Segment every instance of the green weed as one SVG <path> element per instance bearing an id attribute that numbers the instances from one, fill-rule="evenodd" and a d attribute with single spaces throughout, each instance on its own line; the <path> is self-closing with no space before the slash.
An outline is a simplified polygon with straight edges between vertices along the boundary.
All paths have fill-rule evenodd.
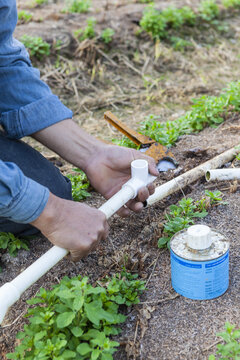
<path id="1" fill-rule="evenodd" d="M 178 37 L 172 36 L 170 39 L 172 45 L 174 49 L 174 50 L 181 51 L 185 51 L 183 50 L 188 49 L 193 48 L 193 44 L 191 42 Z"/>
<path id="2" fill-rule="evenodd" d="M 140 148 L 128 138 L 125 136 L 124 136 L 120 139 L 112 139 L 112 142 L 117 145 L 120 146 L 131 148 L 138 149 Z"/>
<path id="3" fill-rule="evenodd" d="M 67 10 L 63 10 L 66 11 L 67 11 L 71 13 L 86 13 L 88 12 L 90 7 L 91 7 L 91 0 L 69 0 Z"/>
<path id="4" fill-rule="evenodd" d="M 79 29 L 74 32 L 74 36 L 80 41 L 82 41 L 86 39 L 90 39 L 95 37 L 96 35 L 95 31 L 96 19 L 92 17 L 87 19 L 87 26 L 83 29 Z"/>
<path id="5" fill-rule="evenodd" d="M 167 146 L 171 146 L 175 144 L 179 137 L 184 134 L 189 134 L 193 131 L 189 123 L 186 119 L 182 117 L 174 121 L 169 121 L 162 123 L 159 121 L 157 116 L 152 114 L 147 117 L 145 121 L 141 124 L 140 133 L 144 134 L 152 138 L 163 145 Z"/>
<path id="6" fill-rule="evenodd" d="M 18 14 L 18 19 L 20 23 L 27 23 L 31 21 L 32 19 L 32 14 L 27 12 L 23 10 L 21 11 L 19 11 Z"/>
<path id="7" fill-rule="evenodd" d="M 196 14 L 192 10 L 192 9 L 187 6 L 179 9 L 174 7 L 169 7 L 160 12 L 154 8 L 154 4 L 150 4 L 144 11 L 143 16 L 140 22 L 140 27 L 151 35 L 153 39 L 163 39 L 168 37 L 168 33 L 169 29 L 178 29 L 184 25 L 193 26 L 196 22 Z"/>
<path id="8" fill-rule="evenodd" d="M 20 39 L 20 40 L 29 51 L 31 57 L 34 57 L 40 60 L 45 56 L 49 56 L 50 54 L 50 44 L 49 44 L 46 42 L 40 37 L 34 37 L 26 35 L 23 35 Z"/>
<path id="9" fill-rule="evenodd" d="M 204 20 L 208 22 L 210 22 L 218 17 L 220 12 L 219 7 L 216 3 L 216 1 L 214 0 L 206 0 L 202 1 L 198 10 L 199 12 L 199 16 Z"/>
<path id="10" fill-rule="evenodd" d="M 114 34 L 115 34 L 115 31 L 114 30 L 110 28 L 107 28 L 103 30 L 101 34 L 101 38 L 103 42 L 107 44 L 111 42 L 112 42 Z"/>
<path id="11" fill-rule="evenodd" d="M 214 204 L 220 205 L 220 204 L 224 205 L 228 204 L 228 203 L 222 200 L 222 195 L 221 191 L 215 190 L 217 191 L 212 192 L 208 190 L 206 190 L 205 193 L 209 198 L 210 202 L 210 205 L 216 205 Z"/>
<path id="12" fill-rule="evenodd" d="M 77 169 L 73 169 L 77 172 L 77 175 L 68 174 L 67 176 L 70 180 L 72 185 L 72 196 L 74 201 L 80 201 L 92 195 L 86 190 L 89 188 L 90 184 L 85 173 L 81 170 L 76 168 Z"/>
<path id="13" fill-rule="evenodd" d="M 217 347 L 217 353 L 221 356 L 217 358 L 214 354 L 209 356 L 209 360 L 231 360 L 235 359 L 236 360 L 240 358 L 240 329 L 235 329 L 235 325 L 233 325 L 228 322 L 226 322 L 225 327 L 225 331 L 221 333 L 218 333 L 217 336 L 221 337 L 224 341 L 226 343 L 222 344 L 218 344 Z"/>
<path id="14" fill-rule="evenodd" d="M 104 286 L 107 286 L 107 290 L 110 300 L 115 302 L 119 305 L 123 305 L 130 306 L 134 304 L 139 304 L 139 294 L 145 290 L 144 281 L 138 280 L 138 274 L 127 273 L 124 268 L 121 273 L 115 275 L 111 278 L 107 276 L 103 279 Z"/>
<path id="15" fill-rule="evenodd" d="M 0 249 L 8 251 L 9 254 L 14 257 L 17 255 L 18 251 L 22 249 L 29 250 L 27 241 L 26 240 L 15 237 L 12 233 L 0 232 Z"/>
<path id="16" fill-rule="evenodd" d="M 197 12 L 194 12 L 190 7 L 186 6 L 181 8 L 177 8 L 170 6 L 161 11 L 155 9 L 154 3 L 152 3 L 144 9 L 143 15 L 140 21 L 140 28 L 150 34 L 154 40 L 161 39 L 165 39 L 171 37 L 171 30 L 180 30 L 184 26 L 199 26 L 203 21 L 210 24 L 214 25 L 217 29 L 221 31 L 226 30 L 226 26 L 220 25 L 218 19 L 220 15 L 220 9 L 218 5 L 215 0 L 203 0 L 200 4 Z M 226 8 L 238 8 L 240 5 L 238 0 L 222 0 L 223 4 Z"/>
<path id="17" fill-rule="evenodd" d="M 222 0 L 222 4 L 228 9 L 229 8 L 236 8 L 240 7 L 240 1 L 238 0 Z"/>
<path id="18" fill-rule="evenodd" d="M 158 240 L 158 247 L 161 248 L 167 246 L 169 247 L 170 241 L 173 235 L 179 231 L 189 227 L 194 224 L 194 218 L 202 218 L 208 215 L 207 209 L 214 204 L 226 204 L 226 202 L 223 202 L 221 197 L 222 193 L 220 191 L 210 192 L 206 189 L 205 195 L 202 199 L 195 201 L 191 198 L 185 198 L 180 200 L 177 205 L 170 205 L 169 210 L 165 215 L 166 221 L 164 224 L 163 229 L 164 236 Z"/>
<path id="19" fill-rule="evenodd" d="M 36 5 L 40 6 L 46 4 L 48 4 L 48 0 L 34 0 L 32 4 L 34 5 L 32 6 Z"/>
<path id="20" fill-rule="evenodd" d="M 182 8 L 168 7 L 161 12 L 161 16 L 164 20 L 168 27 L 168 28 L 179 29 L 181 26 L 186 25 L 194 25 L 196 21 L 196 16 L 192 9 L 187 6 L 185 6 Z"/>
<path id="21" fill-rule="evenodd" d="M 124 304 L 128 306 L 139 303 L 139 296 L 144 289 L 144 282 L 137 279 L 137 275 L 132 275 L 124 271 L 112 278 L 108 277 L 103 280 L 99 286 L 94 287 L 88 283 L 88 278 L 79 276 L 71 279 L 64 277 L 61 282 L 50 290 L 41 289 L 35 298 L 28 301 L 30 305 L 40 304 L 29 310 L 27 315 L 29 322 L 24 328 L 23 332 L 18 333 L 17 338 L 22 342 L 16 347 L 15 352 L 7 355 L 7 359 L 23 359 L 28 360 L 39 359 L 50 360 L 54 359 L 59 360 L 72 359 L 113 360 L 112 354 L 116 351 L 116 347 L 120 345 L 118 342 L 110 340 L 110 336 L 118 334 L 119 330 L 116 325 L 122 323 L 126 320 L 125 316 L 119 312 L 119 305 Z"/>
<path id="22" fill-rule="evenodd" d="M 165 19 L 161 14 L 159 11 L 154 8 L 154 4 L 150 4 L 144 11 L 142 19 L 140 21 L 140 25 L 141 29 L 146 31 L 146 32 L 150 34 L 153 39 L 162 39 L 167 37 L 167 33 L 166 29 L 167 27 L 167 23 Z"/>

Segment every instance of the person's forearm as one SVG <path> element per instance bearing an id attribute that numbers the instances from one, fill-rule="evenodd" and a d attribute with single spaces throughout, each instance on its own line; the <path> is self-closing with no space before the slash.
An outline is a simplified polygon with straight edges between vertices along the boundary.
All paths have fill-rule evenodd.
<path id="1" fill-rule="evenodd" d="M 88 134 L 82 129 L 72 120 L 68 119 L 55 124 L 31 135 L 34 138 L 58 154 L 64 159 L 85 171 L 87 163 L 91 156 L 97 153 L 99 147 L 104 146 L 104 143 L 103 143 L 92 136 Z"/>

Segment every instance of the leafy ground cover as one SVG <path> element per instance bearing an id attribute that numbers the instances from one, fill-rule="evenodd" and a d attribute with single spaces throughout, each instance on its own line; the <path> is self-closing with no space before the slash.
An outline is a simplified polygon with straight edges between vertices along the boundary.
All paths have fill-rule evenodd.
<path id="1" fill-rule="evenodd" d="M 221 337 L 224 341 L 224 344 L 219 344 L 217 345 L 218 351 L 217 349 L 217 354 L 221 355 L 221 356 L 220 360 L 225 360 L 238 359 L 238 358 L 240 354 L 240 330 L 234 328 L 237 326 L 230 324 L 228 321 L 225 325 L 225 331 L 217 334 L 217 336 Z M 214 355 L 210 355 L 208 360 L 216 360 L 216 356 Z"/>
<path id="2" fill-rule="evenodd" d="M 18 14 L 18 21 L 21 23 L 26 23 L 32 20 L 32 14 L 28 12 L 23 10 L 24 11 L 20 11 Z"/>
<path id="3" fill-rule="evenodd" d="M 88 12 L 91 5 L 91 1 L 89 0 L 71 0 L 68 5 L 67 10 L 68 11 L 72 13 L 86 13 Z"/>
<path id="4" fill-rule="evenodd" d="M 30 56 L 35 57 L 39 60 L 41 60 L 44 56 L 48 56 L 50 53 L 50 45 L 40 37 L 34 37 L 27 35 L 23 35 L 20 40 L 30 52 Z"/>
<path id="5" fill-rule="evenodd" d="M 85 173 L 81 170 L 76 168 L 76 169 L 73 170 L 78 174 L 67 174 L 67 176 L 70 180 L 72 185 L 72 194 L 73 200 L 78 201 L 80 201 L 87 198 L 88 197 L 92 195 L 87 191 L 90 185 L 90 184 Z"/>
<path id="6" fill-rule="evenodd" d="M 140 22 L 141 28 L 151 35 L 154 40 L 159 39 L 164 39 L 169 37 L 169 30 L 173 29 L 177 30 L 184 26 L 200 26 L 204 23 L 208 23 L 219 26 L 219 22 L 215 19 L 219 19 L 221 16 L 221 8 L 215 0 L 203 0 L 199 5 L 196 13 L 188 6 L 178 8 L 171 6 L 161 11 L 155 9 L 154 2 L 150 5 L 144 10 L 144 14 Z M 223 1 L 222 5 L 227 9 L 238 8 L 240 7 L 240 2 L 237 0 L 232 1 Z"/>
<path id="7" fill-rule="evenodd" d="M 8 253 L 12 256 L 17 256 L 18 251 L 21 249 L 29 250 L 27 240 L 22 239 L 15 237 L 12 233 L 0 232 L 0 249 L 8 251 Z"/>
<path id="8" fill-rule="evenodd" d="M 29 250 L 28 243 L 27 239 L 22 239 L 14 236 L 12 233 L 0 232 L 0 255 L 2 255 L 7 252 L 10 256 L 15 257 L 17 256 L 19 251 L 23 249 L 25 250 Z M 3 270 L 1 264 L 1 260 L 0 263 L 0 274 Z"/>
<path id="9" fill-rule="evenodd" d="M 149 136 L 163 145 L 170 146 L 174 145 L 180 136 L 200 131 L 206 126 L 216 126 L 222 123 L 227 114 L 231 112 L 239 112 L 240 108 L 240 82 L 236 82 L 234 83 L 230 83 L 228 87 L 218 96 L 207 96 L 205 95 L 198 99 L 193 99 L 192 109 L 184 115 L 172 122 L 169 121 L 162 123 L 156 120 L 156 116 L 152 115 L 142 124 L 141 131 L 145 135 Z"/>
<path id="10" fill-rule="evenodd" d="M 120 330 L 115 326 L 126 321 L 126 317 L 119 312 L 119 306 L 124 304 L 130 306 L 139 302 L 138 296 L 144 289 L 144 282 L 137 279 L 137 275 L 132 275 L 125 270 L 111 278 L 106 276 L 101 282 L 101 286 L 94 287 L 88 283 L 88 277 L 63 278 L 59 284 L 54 286 L 52 290 L 46 290 L 42 288 L 35 298 L 28 301 L 28 304 L 33 305 L 40 304 L 28 311 L 27 316 L 30 322 L 24 326 L 24 331 L 19 333 L 16 337 L 22 341 L 17 347 L 14 353 L 6 355 L 8 359 L 23 359 L 27 360 L 38 359 L 61 360 L 70 359 L 113 360 L 112 354 L 116 351 L 116 347 L 120 345 L 118 342 L 110 340 L 110 336 L 117 335 Z"/>

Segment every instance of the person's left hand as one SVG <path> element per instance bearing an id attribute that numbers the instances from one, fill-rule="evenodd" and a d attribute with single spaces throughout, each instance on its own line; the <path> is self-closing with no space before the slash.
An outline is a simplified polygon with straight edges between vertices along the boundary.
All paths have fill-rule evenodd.
<path id="1" fill-rule="evenodd" d="M 131 161 L 138 159 L 144 159 L 148 161 L 150 174 L 156 176 L 160 175 L 156 167 L 154 159 L 143 154 L 139 151 L 114 145 L 105 145 L 100 147 L 96 153 L 88 159 L 86 168 L 84 169 L 89 180 L 92 186 L 107 199 L 113 196 L 122 186 L 125 183 L 129 180 L 131 173 Z M 127 208 L 124 207 L 119 210 L 118 214 L 121 216 L 128 216 L 131 208 L 135 213 L 141 211 L 143 207 L 143 203 L 148 197 L 154 193 L 155 187 L 152 183 L 147 186 L 140 189 L 137 198 L 131 200 L 126 204 Z"/>

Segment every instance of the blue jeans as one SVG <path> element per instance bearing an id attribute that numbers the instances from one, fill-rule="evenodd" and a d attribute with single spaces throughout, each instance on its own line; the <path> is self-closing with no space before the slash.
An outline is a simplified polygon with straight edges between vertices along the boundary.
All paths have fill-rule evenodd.
<path id="1" fill-rule="evenodd" d="M 15 163 L 22 170 L 25 175 L 48 188 L 52 193 L 61 198 L 72 200 L 71 185 L 70 180 L 62 175 L 58 168 L 55 167 L 51 162 L 46 159 L 37 151 L 22 141 L 9 139 L 0 132 L 0 159 L 3 161 Z M 33 235 L 39 232 L 39 230 L 29 224 L 14 223 L 5 218 L 0 217 L 0 232 L 10 232 L 18 236 L 26 236 Z"/>

